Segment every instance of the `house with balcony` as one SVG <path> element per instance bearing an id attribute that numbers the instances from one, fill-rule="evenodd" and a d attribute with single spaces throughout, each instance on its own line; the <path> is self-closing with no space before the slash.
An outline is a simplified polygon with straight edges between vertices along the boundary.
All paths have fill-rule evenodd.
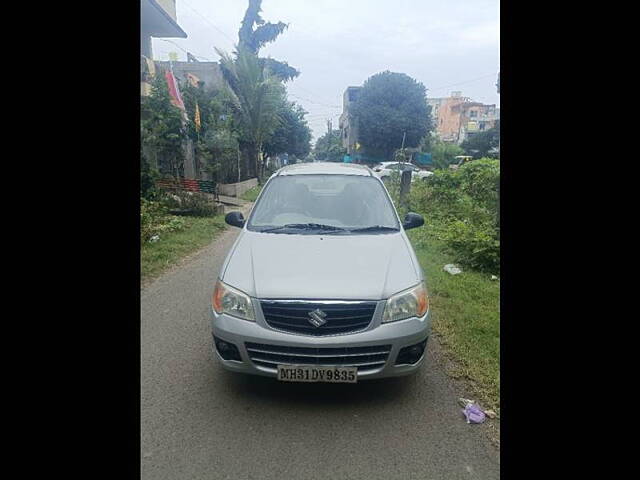
<path id="1" fill-rule="evenodd" d="M 442 141 L 459 144 L 474 134 L 488 130 L 494 126 L 499 117 L 499 111 L 494 104 L 489 105 L 473 101 L 469 98 L 462 96 L 462 92 L 452 92 L 449 97 L 427 99 L 428 103 L 431 107 L 431 113 L 436 132 Z"/>
<path id="2" fill-rule="evenodd" d="M 155 75 L 155 65 L 153 61 L 152 43 L 151 38 L 186 38 L 188 34 L 177 24 L 176 9 L 176 4 L 175 0 L 141 0 L 141 22 L 140 26 L 141 40 L 141 95 L 145 96 L 149 95 L 151 78 Z"/>

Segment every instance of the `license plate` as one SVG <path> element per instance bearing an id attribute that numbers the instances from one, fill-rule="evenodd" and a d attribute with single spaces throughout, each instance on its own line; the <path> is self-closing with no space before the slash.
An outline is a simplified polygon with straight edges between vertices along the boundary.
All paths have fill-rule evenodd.
<path id="1" fill-rule="evenodd" d="M 317 382 L 340 383 L 357 383 L 357 367 L 341 367 L 296 365 L 277 365 L 277 377 L 279 381 L 292 382 Z"/>

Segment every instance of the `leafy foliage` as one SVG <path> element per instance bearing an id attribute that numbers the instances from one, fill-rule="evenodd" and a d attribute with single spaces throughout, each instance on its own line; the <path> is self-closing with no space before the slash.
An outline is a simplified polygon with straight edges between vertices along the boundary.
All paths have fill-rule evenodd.
<path id="1" fill-rule="evenodd" d="M 228 84 L 232 107 L 241 127 L 241 139 L 247 146 L 251 160 L 252 174 L 259 176 L 263 147 L 264 143 L 268 140 L 282 121 L 279 115 L 285 99 L 285 90 L 280 81 L 266 70 L 257 57 L 245 48 L 239 47 L 235 58 L 222 51 L 216 49 L 221 58 L 220 63 L 223 75 Z"/>
<path id="2" fill-rule="evenodd" d="M 161 202 L 151 201 L 141 197 L 140 202 L 140 210 L 141 242 L 149 241 L 153 235 L 159 235 L 164 232 L 169 232 L 182 230 L 185 225 L 184 220 L 178 217 L 168 215 L 168 209 Z"/>
<path id="3" fill-rule="evenodd" d="M 197 132 L 193 120 L 188 123 L 188 135 L 194 142 L 196 157 L 198 161 L 200 170 L 212 174 L 214 180 L 220 183 L 228 183 L 237 182 L 240 177 L 238 169 L 239 136 L 241 128 L 233 114 L 233 100 L 228 91 L 224 89 L 212 89 L 206 90 L 201 86 L 195 87 L 187 82 L 183 88 L 183 99 L 190 119 L 195 118 L 195 108 L 197 103 L 200 113 L 201 121 L 201 130 Z"/>
<path id="4" fill-rule="evenodd" d="M 418 182 L 412 186 L 410 197 L 411 208 L 424 213 L 427 226 L 423 234 L 432 236 L 445 244 L 448 250 L 460 264 L 482 271 L 498 273 L 500 269 L 500 240 L 499 197 L 498 193 L 500 177 L 499 161 L 492 159 L 481 159 L 463 165 L 457 170 L 438 170 L 425 182 Z"/>
<path id="5" fill-rule="evenodd" d="M 282 121 L 264 146 L 264 151 L 267 155 L 272 156 L 285 153 L 301 158 L 309 154 L 310 151 L 311 131 L 304 116 L 308 113 L 300 106 L 292 102 L 287 101 L 282 104 L 279 115 Z"/>
<path id="6" fill-rule="evenodd" d="M 215 129 L 207 130 L 201 141 L 202 149 L 207 160 L 206 167 L 207 171 L 210 172 L 219 183 L 233 183 L 239 180 L 248 178 L 243 176 L 238 162 L 239 150 L 238 134 L 232 130 L 223 128 Z"/>
<path id="7" fill-rule="evenodd" d="M 477 158 L 487 157 L 493 149 L 497 149 L 500 141 L 500 124 L 498 119 L 494 127 L 484 132 L 479 132 L 474 134 L 464 141 L 461 146 L 467 154 Z"/>
<path id="8" fill-rule="evenodd" d="M 177 177 L 182 175 L 184 158 L 183 141 L 186 134 L 180 110 L 171 104 L 167 85 L 163 75 L 157 74 L 153 80 L 151 94 L 147 97 L 143 97 L 141 101 L 141 144 L 156 155 L 156 163 L 161 173 L 167 173 Z"/>
<path id="9" fill-rule="evenodd" d="M 341 130 L 334 130 L 326 133 L 317 139 L 314 149 L 314 156 L 319 161 L 338 162 L 342 162 L 346 151 L 342 144 Z"/>
<path id="10" fill-rule="evenodd" d="M 151 201 L 157 196 L 156 181 L 159 176 L 158 172 L 151 166 L 145 157 L 141 148 L 140 161 L 140 165 L 141 169 L 140 174 L 140 196 Z"/>
<path id="11" fill-rule="evenodd" d="M 249 0 L 249 4 L 244 17 L 238 34 L 240 43 L 238 47 L 243 48 L 257 56 L 259 50 L 267 44 L 273 42 L 287 27 L 286 23 L 280 22 L 275 24 L 270 22 L 265 22 L 260 15 L 262 0 Z M 284 81 L 290 80 L 298 76 L 301 73 L 296 69 L 288 65 L 288 63 L 269 58 L 261 58 L 260 61 L 272 74 Z"/>
<path id="12" fill-rule="evenodd" d="M 217 212 L 211 197 L 206 194 L 181 190 L 176 190 L 173 194 L 165 197 L 163 201 L 163 205 L 170 209 L 178 209 L 184 211 L 183 215 L 206 217 L 215 216 Z"/>
<path id="13" fill-rule="evenodd" d="M 406 74 L 386 71 L 374 75 L 365 82 L 354 105 L 354 117 L 359 127 L 359 141 L 368 154 L 390 158 L 395 150 L 401 147 L 404 133 L 406 132 L 405 147 L 417 147 L 431 129 L 430 107 L 426 102 L 426 87 Z"/>
<path id="14" fill-rule="evenodd" d="M 436 169 L 446 169 L 450 164 L 454 163 L 456 156 L 462 155 L 466 152 L 461 147 L 455 144 L 445 142 L 437 138 L 432 138 L 430 144 L 430 153 L 432 153 L 432 158 L 433 164 Z"/>

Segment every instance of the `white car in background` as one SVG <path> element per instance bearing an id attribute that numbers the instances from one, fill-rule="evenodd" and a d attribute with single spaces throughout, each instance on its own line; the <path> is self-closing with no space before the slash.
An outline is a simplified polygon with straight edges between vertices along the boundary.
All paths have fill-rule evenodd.
<path id="1" fill-rule="evenodd" d="M 373 167 L 374 174 L 384 182 L 388 181 L 393 172 L 398 172 L 399 175 L 406 170 L 412 171 L 411 181 L 418 179 L 424 180 L 434 174 L 432 172 L 418 168 L 416 165 L 410 163 L 400 162 L 383 162 Z"/>

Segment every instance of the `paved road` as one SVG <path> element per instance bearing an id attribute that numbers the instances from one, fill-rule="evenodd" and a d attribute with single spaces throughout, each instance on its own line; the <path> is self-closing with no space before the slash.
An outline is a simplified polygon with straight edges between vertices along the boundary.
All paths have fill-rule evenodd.
<path id="1" fill-rule="evenodd" d="M 488 441 L 482 426 L 465 424 L 456 403 L 457 393 L 429 353 L 427 365 L 414 377 L 366 382 L 353 385 L 307 384 L 287 384 L 260 377 L 237 376 L 221 369 L 214 359 L 207 309 L 214 282 L 222 262 L 238 231 L 232 228 L 181 267 L 162 276 L 142 291 L 141 320 L 141 471 L 143 479 L 264 479 L 499 479 L 499 453 Z"/>

